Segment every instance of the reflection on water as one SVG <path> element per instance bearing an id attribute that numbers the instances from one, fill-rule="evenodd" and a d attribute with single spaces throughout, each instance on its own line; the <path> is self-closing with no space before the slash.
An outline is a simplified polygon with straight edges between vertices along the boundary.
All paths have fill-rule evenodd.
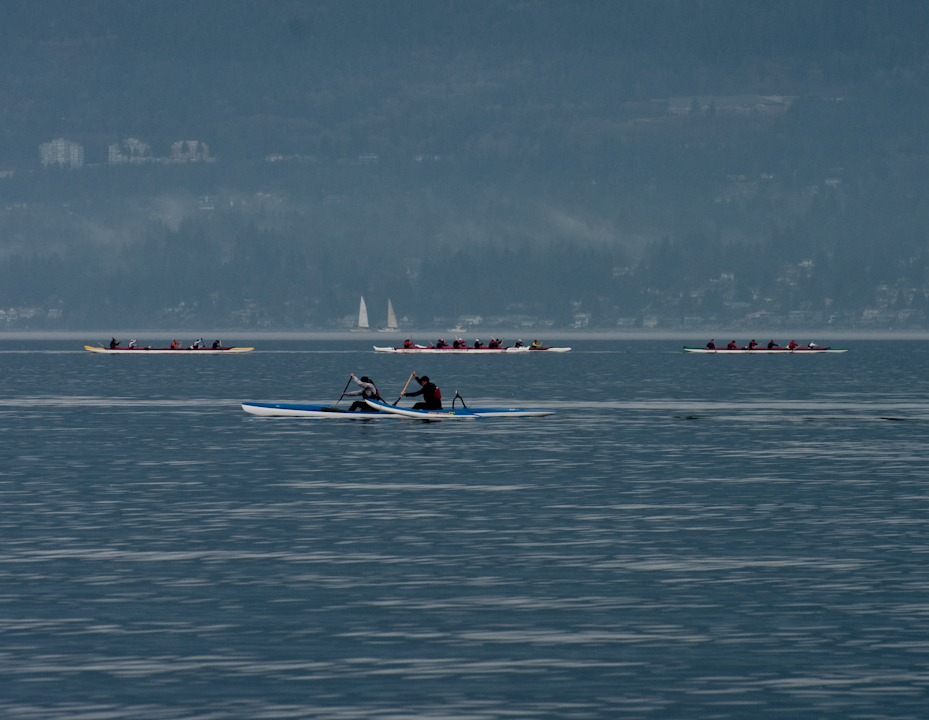
<path id="1" fill-rule="evenodd" d="M 311 343 L 288 343 L 246 356 L 180 365 L 167 355 L 136 363 L 49 348 L 38 356 L 7 347 L 0 401 L 0 626 L 0 716 L 14 718 L 568 718 L 921 717 L 925 710 L 929 626 L 925 433 L 929 398 L 920 360 L 927 345 L 913 342 L 889 359 L 865 343 L 843 356 L 804 358 L 803 366 L 764 356 L 739 365 L 669 351 L 658 343 L 585 343 L 569 354 L 534 358 L 415 358 L 416 369 L 436 379 L 449 397 L 458 389 L 475 405 L 551 407 L 557 416 L 504 421 L 351 423 L 254 418 L 240 411 L 241 400 L 336 401 L 349 371 L 369 373 L 385 393 L 398 392 L 412 368 L 410 358 L 376 356 L 357 342 L 317 352 Z"/>

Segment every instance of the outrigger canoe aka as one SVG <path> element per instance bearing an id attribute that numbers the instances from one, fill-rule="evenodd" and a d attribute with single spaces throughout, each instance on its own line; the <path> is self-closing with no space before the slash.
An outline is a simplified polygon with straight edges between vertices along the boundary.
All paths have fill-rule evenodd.
<path id="1" fill-rule="evenodd" d="M 220 346 L 216 347 L 205 346 L 197 347 L 162 347 L 158 348 L 150 347 L 109 347 L 84 345 L 85 350 L 94 353 L 113 355 L 153 355 L 157 354 L 190 355 L 238 354 L 253 351 L 253 347 Z"/>

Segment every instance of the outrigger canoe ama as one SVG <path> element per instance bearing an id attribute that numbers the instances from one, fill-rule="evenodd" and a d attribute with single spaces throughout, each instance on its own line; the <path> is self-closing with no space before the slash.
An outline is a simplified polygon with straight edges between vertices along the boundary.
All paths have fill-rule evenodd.
<path id="1" fill-rule="evenodd" d="M 492 348 L 488 347 L 475 348 L 471 347 L 464 347 L 456 348 L 449 346 L 439 348 L 433 346 L 387 347 L 374 346 L 375 352 L 388 353 L 417 354 L 440 354 L 444 355 L 455 354 L 483 355 L 488 354 L 529 354 L 541 352 L 547 352 L 562 353 L 571 351 L 571 347 L 539 347 L 523 346 L 517 347 L 513 346 Z"/>
<path id="2" fill-rule="evenodd" d="M 346 408 L 335 408 L 329 405 L 311 404 L 271 403 L 243 402 L 242 407 L 245 412 L 260 417 L 290 417 L 341 420 L 395 419 L 401 416 L 377 411 L 357 411 L 351 412 Z"/>
<path id="3" fill-rule="evenodd" d="M 845 348 L 819 347 L 810 348 L 808 347 L 799 347 L 792 350 L 787 348 L 782 347 L 769 349 L 765 347 L 757 347 L 751 350 L 744 348 L 737 348 L 733 349 L 723 348 L 701 348 L 684 346 L 683 350 L 687 353 L 714 354 L 778 354 L 803 355 L 829 353 L 844 353 L 849 350 Z"/>
<path id="4" fill-rule="evenodd" d="M 112 348 L 84 345 L 85 350 L 94 353 L 116 355 L 152 355 L 161 354 L 184 355 L 206 355 L 229 354 L 238 354 L 252 351 L 254 347 L 223 347 L 214 349 L 210 347 L 192 348 L 146 348 L 142 347 L 136 348 L 120 347 Z"/>
<path id="5" fill-rule="evenodd" d="M 425 420 L 458 419 L 503 418 L 528 417 L 542 417 L 555 414 L 556 411 L 539 409 L 503 408 L 472 408 L 462 407 L 438 410 L 415 410 L 411 408 L 398 407 L 366 398 L 365 402 L 372 408 L 400 417 Z"/>

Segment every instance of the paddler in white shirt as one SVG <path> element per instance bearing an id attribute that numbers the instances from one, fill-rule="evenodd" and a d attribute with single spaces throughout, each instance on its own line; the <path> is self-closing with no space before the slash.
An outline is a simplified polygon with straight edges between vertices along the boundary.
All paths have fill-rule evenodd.
<path id="1" fill-rule="evenodd" d="M 343 396 L 362 396 L 362 400 L 354 401 L 349 411 L 353 412 L 357 410 L 374 411 L 364 400 L 368 399 L 377 400 L 382 400 L 376 387 L 369 377 L 363 376 L 359 379 L 352 372 L 351 377 L 360 388 L 359 390 L 343 393 Z"/>

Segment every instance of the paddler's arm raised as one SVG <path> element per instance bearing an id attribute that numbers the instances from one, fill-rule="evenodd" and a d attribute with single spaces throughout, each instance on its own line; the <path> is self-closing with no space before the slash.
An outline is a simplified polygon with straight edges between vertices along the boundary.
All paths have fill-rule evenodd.
<path id="1" fill-rule="evenodd" d="M 407 397 L 423 395 L 425 388 L 425 383 L 419 377 L 414 374 L 413 377 L 416 382 L 421 386 L 419 390 L 411 392 L 403 392 L 401 396 L 407 396 Z"/>

